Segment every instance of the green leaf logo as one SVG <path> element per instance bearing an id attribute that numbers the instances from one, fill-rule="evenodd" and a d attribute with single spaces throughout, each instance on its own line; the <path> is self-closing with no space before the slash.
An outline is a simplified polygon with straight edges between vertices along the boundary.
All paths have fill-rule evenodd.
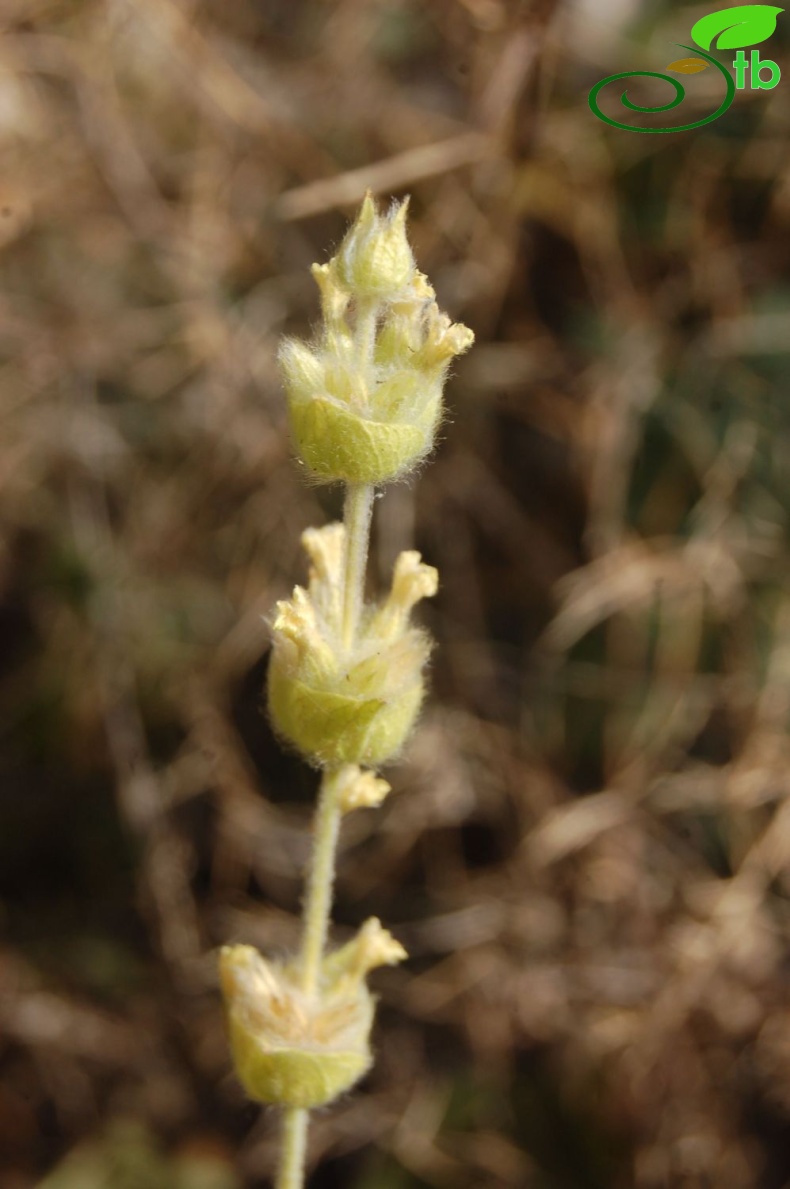
<path id="1" fill-rule="evenodd" d="M 707 15 L 696 22 L 691 30 L 691 38 L 702 48 L 708 50 L 712 48 L 714 39 L 719 35 L 715 48 L 720 50 L 741 48 L 758 44 L 768 39 L 775 32 L 777 16 L 785 9 L 764 4 L 747 4 L 718 11 Z"/>

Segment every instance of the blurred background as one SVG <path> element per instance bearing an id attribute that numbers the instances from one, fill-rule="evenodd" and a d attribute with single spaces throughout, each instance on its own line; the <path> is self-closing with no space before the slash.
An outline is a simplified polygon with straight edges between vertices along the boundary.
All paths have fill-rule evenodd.
<path id="1" fill-rule="evenodd" d="M 441 593 L 421 614 L 436 639 L 431 698 L 384 807 L 346 820 L 339 863 L 335 939 L 377 914 L 409 949 L 410 962 L 378 973 L 377 1064 L 361 1088 L 313 1119 L 313 1189 L 782 1189 L 790 1184 L 790 599 L 788 594 L 790 267 L 790 75 L 771 91 L 740 90 L 728 114 L 695 132 L 635 136 L 594 119 L 586 95 L 600 77 L 629 68 L 664 70 L 708 7 L 662 0 L 336 0 L 4 0 L 0 17 L 0 357 L 3 427 L 0 452 L 0 1184 L 13 1189 L 265 1189 L 275 1162 L 277 1119 L 246 1102 L 230 1070 L 217 987 L 216 947 L 235 939 L 279 955 L 295 947 L 315 775 L 278 747 L 262 712 L 270 608 L 306 575 L 298 534 L 339 514 L 340 492 L 309 486 L 291 457 L 275 352 L 283 333 L 308 334 L 319 313 L 309 263 L 329 257 L 368 186 L 384 198 L 411 193 L 411 241 L 446 310 L 475 330 L 478 344 L 454 369 L 441 443 L 429 467 L 378 502 L 370 590 L 386 581 L 395 554 L 413 541 L 442 575 Z M 721 78 L 684 77 L 689 95 L 674 122 L 702 118 L 720 103 Z M 788 69 L 788 18 L 760 51 Z M 639 102 L 666 103 L 666 91 L 642 79 Z"/>

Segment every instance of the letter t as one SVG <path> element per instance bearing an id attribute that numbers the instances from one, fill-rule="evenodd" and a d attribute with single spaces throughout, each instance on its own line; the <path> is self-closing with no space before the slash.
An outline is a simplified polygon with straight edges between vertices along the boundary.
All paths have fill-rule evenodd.
<path id="1" fill-rule="evenodd" d="M 736 87 L 739 89 L 744 89 L 746 84 L 745 77 L 746 72 L 749 68 L 749 63 L 743 49 L 739 49 L 735 59 L 732 64 L 736 74 Z"/>

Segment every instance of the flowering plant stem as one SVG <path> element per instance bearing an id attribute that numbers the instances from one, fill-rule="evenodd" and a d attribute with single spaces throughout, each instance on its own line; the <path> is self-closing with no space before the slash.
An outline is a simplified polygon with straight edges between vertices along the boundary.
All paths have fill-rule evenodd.
<path id="1" fill-rule="evenodd" d="M 288 1107 L 283 1110 L 282 1139 L 280 1151 L 280 1164 L 276 1184 L 278 1189 L 301 1189 L 304 1184 L 304 1171 L 307 1129 L 309 1116 L 308 1109 L 297 1107 Z"/>
<path id="2" fill-rule="evenodd" d="M 375 916 L 368 919 L 344 946 L 326 951 L 341 817 L 352 810 L 379 807 L 391 788 L 377 771 L 396 758 L 411 732 L 425 692 L 424 669 L 432 645 L 427 634 L 409 620 L 415 604 L 437 592 L 438 573 L 413 550 L 402 551 L 395 562 L 389 594 L 367 605 L 364 599 L 374 488 L 406 476 L 430 450 L 441 413 L 442 388 L 451 360 L 472 345 L 473 333 L 440 312 L 428 280 L 417 269 L 405 232 L 407 200 L 380 215 L 370 193 L 334 258 L 311 269 L 321 294 L 323 332 L 313 349 L 298 340 L 285 340 L 279 353 L 288 392 L 291 427 L 298 455 L 314 479 L 345 484 L 344 523 L 306 529 L 301 538 L 311 563 L 308 584 L 277 604 L 267 684 L 269 712 L 274 729 L 322 772 L 303 915 L 300 953 L 291 960 L 268 959 L 248 944 L 225 945 L 220 952 L 220 977 L 232 1053 L 238 1076 L 251 1099 L 282 1108 L 282 1142 L 276 1189 L 304 1189 L 309 1111 L 329 1104 L 353 1086 L 370 1068 L 375 1001 L 365 981 L 372 969 L 404 961 L 407 952 Z"/>
<path id="3" fill-rule="evenodd" d="M 315 995 L 328 932 L 341 814 L 337 799 L 337 768 L 324 770 L 315 817 L 313 846 L 303 918 L 303 938 L 300 960 L 302 985 L 306 995 Z M 373 485 L 348 483 L 344 505 L 345 543 L 342 600 L 342 624 L 343 644 L 346 649 L 353 648 L 364 600 L 364 589 L 374 494 Z M 286 1108 L 283 1116 L 282 1139 L 277 1189 L 303 1189 L 309 1111 L 303 1108 Z M 376 308 L 369 308 L 358 326 L 357 345 L 362 369 L 367 368 L 372 354 L 375 328 Z"/>
<path id="4" fill-rule="evenodd" d="M 345 547 L 343 603 L 343 643 L 346 649 L 353 647 L 363 603 L 365 575 L 374 492 L 372 485 L 362 484 L 348 484 L 344 509 L 344 521 L 346 530 Z"/>

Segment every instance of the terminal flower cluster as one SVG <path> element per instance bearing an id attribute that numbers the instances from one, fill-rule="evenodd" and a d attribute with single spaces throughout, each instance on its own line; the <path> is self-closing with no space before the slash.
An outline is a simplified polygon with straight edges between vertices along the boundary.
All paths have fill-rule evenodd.
<path id="1" fill-rule="evenodd" d="M 357 219 L 332 260 L 311 269 L 321 292 L 323 329 L 316 347 L 292 338 L 285 341 L 280 353 L 296 450 L 312 474 L 320 480 L 378 484 L 402 477 L 430 452 L 441 416 L 443 387 L 451 360 L 468 349 L 474 339 L 471 331 L 439 312 L 433 288 L 415 265 L 405 232 L 407 202 L 394 206 L 388 215 L 380 215 L 368 195 Z"/>

